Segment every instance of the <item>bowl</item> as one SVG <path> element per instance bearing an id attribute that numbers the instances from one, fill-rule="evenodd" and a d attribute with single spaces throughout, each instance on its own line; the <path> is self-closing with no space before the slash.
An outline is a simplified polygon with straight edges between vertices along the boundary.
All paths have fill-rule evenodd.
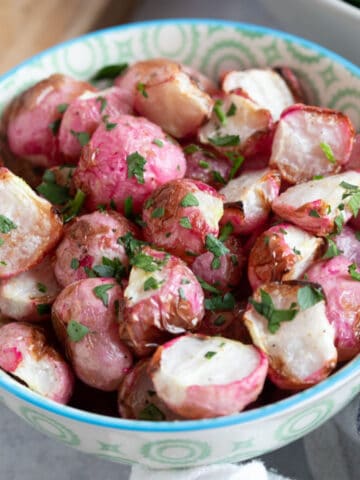
<path id="1" fill-rule="evenodd" d="M 360 3 L 356 0 L 352 0 L 353 4 L 340 0 L 273 0 L 270 2 L 266 0 L 261 0 L 261 3 L 278 22 L 280 27 L 320 43 L 325 46 L 346 57 L 358 65 L 360 65 L 360 51 L 356 40 L 359 34 L 360 16 Z M 357 1 L 358 7 L 354 6 Z"/>
<path id="2" fill-rule="evenodd" d="M 293 441 L 313 430 L 345 406 L 360 390 L 360 355 L 323 382 L 307 390 L 272 404 L 230 416 L 198 421 L 163 422 L 136 421 L 99 415 L 58 404 L 36 394 L 0 370 L 0 401 L 36 429 L 69 446 L 101 458 L 128 464 L 141 464 L 157 469 L 178 468 L 223 462 L 235 462 L 255 457 Z M 321 47 L 294 36 L 258 26 L 215 20 L 169 20 L 132 24 L 92 33 L 57 46 L 34 57 L 3 76 L 0 80 L 0 108 L 2 109 L 12 97 L 33 83 L 56 71 L 66 73 L 82 79 L 88 78 L 101 67 L 107 64 L 132 61 L 159 56 L 166 56 L 194 66 L 215 78 L 224 69 L 271 65 L 287 65 L 294 68 L 306 85 L 313 102 L 344 111 L 350 115 L 358 129 L 360 125 L 360 69 L 341 57 Z"/>

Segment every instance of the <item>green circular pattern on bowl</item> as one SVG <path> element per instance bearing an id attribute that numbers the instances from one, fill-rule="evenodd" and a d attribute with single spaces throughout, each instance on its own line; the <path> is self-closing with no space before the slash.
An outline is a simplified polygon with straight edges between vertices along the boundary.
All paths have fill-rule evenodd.
<path id="1" fill-rule="evenodd" d="M 313 388 L 278 403 L 223 419 L 155 424 L 112 419 L 57 405 L 32 393 L 0 370 L 1 401 L 39 431 L 68 445 L 103 459 L 130 464 L 140 463 L 155 468 L 179 468 L 213 463 L 241 461 L 280 447 L 306 434 L 334 415 L 358 393 L 360 388 L 360 359 L 358 358 L 330 378 Z M 133 62 L 141 59 L 166 56 L 193 66 L 215 78 L 226 69 L 285 65 L 293 67 L 305 84 L 308 94 L 314 103 L 341 110 L 350 115 L 356 127 L 360 129 L 360 75 L 358 69 L 336 55 L 300 39 L 259 27 L 221 21 L 199 20 L 175 20 L 136 24 L 94 33 L 56 47 L 39 55 L 0 78 L 0 112 L 10 99 L 30 85 L 54 72 L 62 72 L 86 80 L 102 66 L 113 63 Z"/>

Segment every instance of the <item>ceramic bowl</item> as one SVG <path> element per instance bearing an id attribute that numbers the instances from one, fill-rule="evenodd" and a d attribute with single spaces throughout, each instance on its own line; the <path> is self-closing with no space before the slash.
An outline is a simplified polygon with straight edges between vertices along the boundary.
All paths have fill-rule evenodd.
<path id="1" fill-rule="evenodd" d="M 360 391 L 360 355 L 326 380 L 312 388 L 270 405 L 231 416 L 199 421 L 165 422 L 135 421 L 98 415 L 60 405 L 39 396 L 0 371 L 0 401 L 38 430 L 65 444 L 98 457 L 122 463 L 146 465 L 157 469 L 177 468 L 222 462 L 234 462 L 252 458 L 285 445 L 310 432 L 345 406 Z M 57 46 L 31 59 L 0 78 L 0 108 L 4 107 L 15 94 L 49 74 L 60 71 L 85 80 L 101 67 L 109 63 L 130 62 L 145 58 L 166 56 L 191 65 L 216 78 L 223 69 L 271 65 L 287 65 L 294 68 L 305 83 L 313 102 L 349 113 L 358 129 L 360 125 L 360 70 L 341 57 L 309 42 L 293 36 L 258 26 L 211 20 L 171 20 L 133 24 L 93 33 Z"/>
<path id="2" fill-rule="evenodd" d="M 358 41 L 359 37 L 360 15 L 360 5 L 359 0 L 352 0 L 354 4 L 339 0 L 260 0 L 264 7 L 268 10 L 270 15 L 276 19 L 281 28 L 303 36 L 311 40 L 318 42 L 323 45 L 346 57 L 358 65 L 360 65 L 360 51 Z M 355 6 L 356 1 L 358 2 L 358 7 Z"/>

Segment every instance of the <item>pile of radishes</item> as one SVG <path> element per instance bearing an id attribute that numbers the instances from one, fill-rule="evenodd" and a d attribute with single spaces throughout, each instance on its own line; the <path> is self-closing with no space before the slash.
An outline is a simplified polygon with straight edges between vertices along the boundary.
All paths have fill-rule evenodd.
<path id="1" fill-rule="evenodd" d="M 360 143 L 349 118 L 341 112 L 308 105 L 296 73 L 286 67 L 225 72 L 218 85 L 195 70 L 163 58 L 123 65 L 106 67 L 96 75 L 97 82 L 108 82 L 105 89 L 56 73 L 25 91 L 10 103 L 1 119 L 2 155 L 6 165 L 0 171 L 0 367 L 42 395 L 65 404 L 71 399 L 75 378 L 97 390 L 118 392 L 118 409 L 121 417 L 151 420 L 203 418 L 237 413 L 261 396 L 266 378 L 283 391 L 298 391 L 324 380 L 340 362 L 351 360 L 360 350 L 360 231 Z"/>

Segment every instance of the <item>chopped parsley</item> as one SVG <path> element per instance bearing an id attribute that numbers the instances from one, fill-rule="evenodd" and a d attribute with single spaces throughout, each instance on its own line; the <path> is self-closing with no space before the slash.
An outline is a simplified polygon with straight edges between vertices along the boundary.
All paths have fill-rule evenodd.
<path id="1" fill-rule="evenodd" d="M 183 285 L 189 284 L 191 283 L 189 279 L 185 278 L 182 278 L 181 283 Z"/>
<path id="2" fill-rule="evenodd" d="M 229 117 L 234 116 L 236 114 L 237 108 L 235 104 L 233 103 L 232 102 L 226 114 L 228 118 Z"/>
<path id="3" fill-rule="evenodd" d="M 133 197 L 131 196 L 129 196 L 125 198 L 124 203 L 124 213 L 127 218 L 129 218 L 132 216 L 133 212 Z"/>
<path id="4" fill-rule="evenodd" d="M 222 241 L 210 234 L 209 233 L 206 237 L 205 241 L 205 245 L 208 251 L 212 253 L 214 256 L 211 266 L 212 269 L 219 269 L 220 267 L 221 262 L 220 261 L 220 257 L 228 253 L 229 253 L 229 249 L 224 245 Z"/>
<path id="5" fill-rule="evenodd" d="M 307 285 L 300 288 L 297 293 L 297 301 L 299 306 L 301 310 L 305 310 L 311 307 L 321 301 L 324 300 L 324 296 L 320 288 L 315 287 L 313 286 Z"/>
<path id="6" fill-rule="evenodd" d="M 111 209 L 113 210 L 117 210 L 116 204 L 113 198 L 111 199 L 109 204 Z"/>
<path id="7" fill-rule="evenodd" d="M 71 320 L 67 326 L 67 334 L 71 341 L 76 342 L 81 341 L 89 332 L 89 328 L 84 325 L 80 323 L 73 320 Z"/>
<path id="8" fill-rule="evenodd" d="M 127 69 L 128 65 L 127 63 L 123 63 L 119 64 L 114 64 L 108 65 L 98 70 L 91 78 L 92 81 L 96 81 L 106 79 L 114 79 L 118 76 L 120 75 Z"/>
<path id="9" fill-rule="evenodd" d="M 50 170 L 46 170 L 44 174 L 42 179 L 42 183 L 36 188 L 37 192 L 41 194 L 45 198 L 53 204 L 61 205 L 69 201 L 71 198 L 68 187 L 57 184 L 54 172 Z"/>
<path id="10" fill-rule="evenodd" d="M 71 129 L 70 131 L 72 135 L 76 138 L 82 147 L 86 145 L 89 141 L 90 139 L 90 135 L 88 132 L 84 131 L 82 131 L 78 132 Z"/>
<path id="11" fill-rule="evenodd" d="M 147 405 L 139 412 L 138 417 L 139 420 L 159 421 L 163 421 L 166 418 L 164 414 L 157 406 L 152 403 L 150 403 Z"/>
<path id="12" fill-rule="evenodd" d="M 130 231 L 123 236 L 118 238 L 117 243 L 124 246 L 126 254 L 130 258 L 139 253 L 144 246 L 148 245 L 148 243 L 143 241 L 139 240 L 136 239 Z"/>
<path id="13" fill-rule="evenodd" d="M 192 225 L 188 217 L 184 216 L 186 217 L 182 217 L 179 221 L 179 224 L 184 228 L 188 229 L 192 229 Z"/>
<path id="14" fill-rule="evenodd" d="M 70 261 L 70 265 L 71 269 L 76 270 L 79 268 L 80 264 L 79 260 L 76 258 L 72 258 L 71 263 Z"/>
<path id="15" fill-rule="evenodd" d="M 336 234 L 340 234 L 342 231 L 344 223 L 344 219 L 341 213 L 335 217 L 334 222 L 335 226 L 335 230 L 334 228 Z"/>
<path id="16" fill-rule="evenodd" d="M 99 102 L 100 104 L 100 113 L 104 113 L 103 112 L 107 105 L 107 99 L 105 97 L 101 96 L 100 96 L 96 98 L 96 102 Z"/>
<path id="17" fill-rule="evenodd" d="M 154 144 L 161 148 L 162 148 L 164 144 L 162 140 L 156 138 L 151 142 Z"/>
<path id="18" fill-rule="evenodd" d="M 229 292 L 227 292 L 224 296 L 218 295 L 205 299 L 205 309 L 208 310 L 215 311 L 228 310 L 232 310 L 235 306 L 235 299 L 233 295 Z"/>
<path id="19" fill-rule="evenodd" d="M 342 182 L 341 181 L 340 186 L 345 189 L 345 193 L 343 194 L 342 199 L 344 199 L 349 198 L 348 205 L 349 209 L 350 209 L 354 216 L 357 216 L 359 212 L 360 208 L 360 189 L 358 186 L 350 184 L 346 182 Z"/>
<path id="20" fill-rule="evenodd" d="M 144 206 L 144 208 L 147 209 L 151 207 L 154 203 L 154 199 L 153 198 L 149 198 L 145 201 Z"/>
<path id="21" fill-rule="evenodd" d="M 4 261 L 0 261 L 0 265 L 6 266 L 8 264 Z"/>
<path id="22" fill-rule="evenodd" d="M 165 265 L 168 261 L 169 255 L 165 255 L 164 260 L 159 260 L 143 252 L 139 252 L 133 256 L 130 260 L 131 265 L 141 269 L 148 272 L 153 272 L 161 269 L 161 267 Z"/>
<path id="23" fill-rule="evenodd" d="M 309 212 L 309 216 L 316 218 L 320 218 L 320 215 L 317 210 L 313 209 L 312 208 Z"/>
<path id="24" fill-rule="evenodd" d="M 324 178 L 324 176 L 322 175 L 314 175 L 312 178 L 312 180 L 320 180 Z"/>
<path id="25" fill-rule="evenodd" d="M 0 246 L 1 246 L 5 243 L 4 240 L 5 239 L 0 238 Z"/>
<path id="26" fill-rule="evenodd" d="M 156 280 L 155 278 L 151 276 L 144 282 L 144 291 L 153 290 L 154 290 L 158 289 L 160 285 L 164 283 L 164 280 L 160 281 Z"/>
<path id="27" fill-rule="evenodd" d="M 200 160 L 198 163 L 199 167 L 205 169 L 209 168 L 209 163 L 203 160 Z"/>
<path id="28" fill-rule="evenodd" d="M 224 324 L 226 321 L 225 317 L 222 315 L 218 315 L 220 316 L 217 316 L 213 323 L 214 323 L 215 326 L 220 326 L 224 325 Z"/>
<path id="29" fill-rule="evenodd" d="M 238 146 L 240 143 L 240 136 L 238 135 L 224 135 L 226 136 L 221 136 L 209 137 L 208 140 L 214 145 L 222 147 L 231 146 Z"/>
<path id="30" fill-rule="evenodd" d="M 110 131 L 114 129 L 117 125 L 117 123 L 115 123 L 109 122 L 109 115 L 104 115 L 102 118 L 103 121 L 105 126 L 106 131 Z"/>
<path id="31" fill-rule="evenodd" d="M 164 216 L 165 212 L 165 208 L 163 207 L 158 207 L 154 209 L 151 214 L 151 218 L 162 218 Z"/>
<path id="32" fill-rule="evenodd" d="M 186 154 L 190 154 L 201 151 L 202 149 L 202 148 L 195 144 L 190 144 L 183 148 L 184 153 Z"/>
<path id="33" fill-rule="evenodd" d="M 221 295 L 221 291 L 201 278 L 202 277 L 197 276 L 197 280 L 198 280 L 200 284 L 203 289 L 204 290 L 208 291 L 217 295 Z"/>
<path id="34" fill-rule="evenodd" d="M 238 154 L 234 152 L 227 152 L 226 155 L 232 163 L 232 167 L 229 174 L 229 180 L 233 179 L 236 174 L 243 163 L 245 159 L 243 156 Z"/>
<path id="35" fill-rule="evenodd" d="M 38 304 L 36 308 L 39 315 L 46 315 L 51 313 L 51 305 L 49 304 Z"/>
<path id="36" fill-rule="evenodd" d="M 199 206 L 199 202 L 197 198 L 191 193 L 189 193 L 185 195 L 181 201 L 180 204 L 181 207 L 186 207 Z"/>
<path id="37" fill-rule="evenodd" d="M 59 131 L 61 122 L 61 118 L 59 118 L 55 120 L 48 125 L 48 128 L 52 131 L 53 135 L 56 135 Z"/>
<path id="38" fill-rule="evenodd" d="M 335 242 L 329 237 L 327 239 L 327 249 L 322 258 L 325 259 L 330 259 L 335 257 L 343 253 L 337 246 Z"/>
<path id="39" fill-rule="evenodd" d="M 92 272 L 95 273 L 95 276 L 105 278 L 115 278 L 118 283 L 126 276 L 127 272 L 126 268 L 118 257 L 112 258 L 113 259 L 103 256 L 102 259 L 102 264 L 96 265 L 92 268 Z"/>
<path id="40" fill-rule="evenodd" d="M 216 116 L 221 124 L 224 125 L 226 124 L 226 115 L 222 107 L 223 105 L 223 101 L 218 99 L 215 102 L 213 110 Z"/>
<path id="41" fill-rule="evenodd" d="M 78 189 L 75 195 L 75 197 L 67 202 L 62 211 L 62 216 L 64 224 L 68 222 L 72 219 L 79 213 L 84 203 L 86 196 L 84 192 L 81 191 L 83 190 Z"/>
<path id="42" fill-rule="evenodd" d="M 260 289 L 261 302 L 258 302 L 251 298 L 250 297 L 249 302 L 259 314 L 265 317 L 268 321 L 268 330 L 274 334 L 280 327 L 281 322 L 293 320 L 296 315 L 298 311 L 292 303 L 290 309 L 276 309 L 273 303 L 271 296 L 267 292 L 262 289 Z"/>
<path id="43" fill-rule="evenodd" d="M 219 238 L 219 239 L 221 242 L 225 242 L 233 232 L 234 230 L 234 228 L 231 222 L 227 222 L 224 226 L 223 225 L 220 231 Z"/>
<path id="44" fill-rule="evenodd" d="M 360 241 L 360 231 L 356 231 L 355 234 L 356 239 L 359 241 Z"/>
<path id="45" fill-rule="evenodd" d="M 65 113 L 65 112 L 67 109 L 69 105 L 68 103 L 63 103 L 58 105 L 57 106 L 57 111 L 60 113 Z"/>
<path id="46" fill-rule="evenodd" d="M 0 233 L 6 234 L 10 232 L 12 230 L 17 229 L 17 225 L 9 218 L 5 216 L 0 214 Z"/>
<path id="47" fill-rule="evenodd" d="M 218 353 L 214 351 L 209 351 L 207 352 L 206 352 L 204 356 L 206 359 L 210 359 Z"/>
<path id="48" fill-rule="evenodd" d="M 148 94 L 146 90 L 146 85 L 143 83 L 139 82 L 136 87 L 137 91 L 142 94 L 144 98 L 148 98 Z"/>
<path id="49" fill-rule="evenodd" d="M 299 250 L 295 247 L 294 246 L 293 251 L 296 255 L 301 255 L 301 251 Z"/>
<path id="50" fill-rule="evenodd" d="M 358 266 L 354 263 L 352 263 L 348 268 L 348 272 L 353 280 L 360 281 L 360 272 L 357 271 Z"/>
<path id="51" fill-rule="evenodd" d="M 321 150 L 322 150 L 325 155 L 327 159 L 330 163 L 335 164 L 336 162 L 336 160 L 333 152 L 331 147 L 328 143 L 324 142 L 321 142 L 320 145 Z"/>
<path id="52" fill-rule="evenodd" d="M 226 181 L 218 171 L 214 170 L 211 172 L 214 181 L 222 184 L 226 184 Z"/>
<path id="53" fill-rule="evenodd" d="M 184 290 L 182 287 L 179 287 L 178 291 L 180 299 L 185 300 L 186 300 L 186 298 Z"/>
<path id="54" fill-rule="evenodd" d="M 127 159 L 126 159 L 128 167 L 128 178 L 136 177 L 138 183 L 140 184 L 144 184 L 145 183 L 144 178 L 144 168 L 146 163 L 146 159 L 136 151 L 136 152 L 133 153 L 127 156 Z"/>
<path id="55" fill-rule="evenodd" d="M 95 296 L 95 297 L 102 301 L 103 305 L 108 308 L 109 299 L 108 294 L 107 292 L 115 286 L 115 284 L 102 284 L 97 286 L 92 290 Z"/>
<path id="56" fill-rule="evenodd" d="M 37 290 L 42 293 L 46 293 L 47 289 L 47 287 L 42 283 L 38 282 L 37 285 Z"/>

